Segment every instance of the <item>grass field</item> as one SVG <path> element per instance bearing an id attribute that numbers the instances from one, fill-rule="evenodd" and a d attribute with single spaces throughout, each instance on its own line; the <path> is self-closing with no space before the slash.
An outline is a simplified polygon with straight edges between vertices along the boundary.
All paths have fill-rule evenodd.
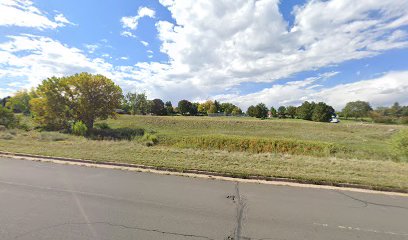
<path id="1" fill-rule="evenodd" d="M 147 132 L 158 136 L 159 144 L 148 148 L 138 139 L 131 141 L 97 141 L 64 134 L 32 131 L 26 132 L 20 130 L 1 134 L 0 139 L 0 150 L 14 152 L 78 158 L 100 161 L 115 161 L 171 168 L 179 170 L 191 169 L 206 170 L 241 176 L 255 175 L 264 176 L 283 177 L 318 182 L 323 181 L 335 183 L 352 183 L 368 185 L 374 187 L 388 187 L 408 191 L 408 163 L 395 161 L 389 143 L 391 136 L 406 126 L 371 124 L 345 121 L 338 124 L 317 123 L 298 120 L 258 120 L 250 118 L 172 117 L 142 116 L 121 116 L 116 120 L 105 121 L 113 128 L 127 127 L 134 128 L 143 128 Z"/>

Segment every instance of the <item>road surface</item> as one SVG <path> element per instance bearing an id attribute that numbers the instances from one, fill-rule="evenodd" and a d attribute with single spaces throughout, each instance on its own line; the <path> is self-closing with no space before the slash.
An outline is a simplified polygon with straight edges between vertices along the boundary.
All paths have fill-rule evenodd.
<path id="1" fill-rule="evenodd" d="M 107 169 L 86 167 L 0 158 L 0 240 L 49 239 L 70 239 L 74 240 L 87 239 L 109 240 L 140 239 L 232 239 L 315 240 L 342 239 L 346 240 L 361 239 L 365 240 L 408 239 L 408 197 L 307 188 L 303 188 L 210 180 Z"/>

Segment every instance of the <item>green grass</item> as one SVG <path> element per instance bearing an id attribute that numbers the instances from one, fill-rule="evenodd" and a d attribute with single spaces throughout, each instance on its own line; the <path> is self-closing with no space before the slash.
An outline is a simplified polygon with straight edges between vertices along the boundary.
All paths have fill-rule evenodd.
<path id="1" fill-rule="evenodd" d="M 258 120 L 250 118 L 173 117 L 140 116 L 121 116 L 116 120 L 105 121 L 113 128 L 121 128 L 125 127 L 145 129 L 146 134 L 132 141 L 97 141 L 75 136 L 67 135 L 65 139 L 53 137 L 43 137 L 41 132 L 31 131 L 27 132 L 20 130 L 9 140 L 0 139 L 0 150 L 13 152 L 77 158 L 101 161 L 113 161 L 171 168 L 182 171 L 188 169 L 205 170 L 243 176 L 254 175 L 290 178 L 318 182 L 323 181 L 335 183 L 351 183 L 367 185 L 374 187 L 386 187 L 408 191 L 408 163 L 393 160 L 390 144 L 391 137 L 400 130 L 408 127 L 393 125 L 365 124 L 354 122 L 335 124 L 316 123 L 299 120 Z M 158 141 L 153 147 L 143 141 Z"/>
<path id="2" fill-rule="evenodd" d="M 250 138 L 255 138 L 270 139 L 274 141 L 278 140 L 301 141 L 310 143 L 314 145 L 319 144 L 323 145 L 334 144 L 337 148 L 346 150 L 337 152 L 334 156 L 345 158 L 372 159 L 377 160 L 389 160 L 393 158 L 390 142 L 391 136 L 399 130 L 408 127 L 399 125 L 387 125 L 363 123 L 347 121 L 337 124 L 319 123 L 293 119 L 288 119 L 280 120 L 276 119 L 268 120 L 260 120 L 253 118 L 225 117 L 216 118 L 214 117 L 183 117 L 179 116 L 169 117 L 145 116 L 120 116 L 119 120 L 110 120 L 106 122 L 114 128 L 121 127 L 139 127 L 151 131 L 156 132 L 162 144 L 173 143 L 180 146 L 177 142 L 184 141 L 184 138 L 192 138 L 215 135 L 223 137 Z M 316 154 L 311 153 L 305 155 L 310 155 L 321 156 L 319 152 Z"/>

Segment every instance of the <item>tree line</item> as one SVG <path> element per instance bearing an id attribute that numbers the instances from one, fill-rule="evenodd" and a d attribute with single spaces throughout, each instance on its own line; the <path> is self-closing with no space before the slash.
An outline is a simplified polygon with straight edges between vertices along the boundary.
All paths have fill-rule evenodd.
<path id="1" fill-rule="evenodd" d="M 346 104 L 342 111 L 338 113 L 340 117 L 347 119 L 355 119 L 364 120 L 368 118 L 377 123 L 387 123 L 408 124 L 408 106 L 402 106 L 396 101 L 392 106 L 386 107 L 378 107 L 375 109 L 372 108 L 369 102 L 361 101 L 353 101 L 355 102 L 350 102 Z"/>
<path id="2" fill-rule="evenodd" d="M 39 86 L 28 91 L 19 91 L 12 96 L 0 99 L 0 125 L 12 126 L 18 119 L 11 113 L 22 113 L 31 116 L 41 127 L 53 130 L 70 129 L 77 123 L 76 129 L 92 129 L 97 118 L 103 120 L 111 117 L 115 118 L 118 113 L 128 114 L 155 115 L 162 116 L 166 115 L 213 116 L 238 116 L 245 115 L 262 119 L 270 117 L 283 118 L 295 118 L 320 122 L 328 122 L 332 117 L 337 115 L 347 119 L 351 118 L 358 119 L 371 118 L 373 122 L 392 123 L 408 123 L 408 106 L 401 106 L 397 103 L 390 107 L 380 107 L 374 110 L 368 102 L 358 101 L 348 103 L 341 111 L 336 113 L 333 107 L 323 102 L 318 103 L 305 101 L 299 106 L 280 106 L 277 110 L 273 107 L 269 108 L 263 103 L 249 106 L 245 114 L 238 106 L 231 103 L 208 100 L 201 103 L 182 100 L 175 106 L 169 101 L 158 99 L 149 100 L 145 93 L 128 93 L 123 95 L 122 89 L 111 80 L 101 75 L 94 75 L 87 73 L 82 73 L 63 77 L 53 77 L 43 80 Z"/>
<path id="3" fill-rule="evenodd" d="M 178 102 L 177 107 L 172 105 L 171 101 L 164 102 L 163 100 L 159 99 L 148 100 L 145 93 L 127 93 L 124 97 L 120 109 L 125 113 L 135 115 L 135 114 L 144 115 L 148 114 L 161 116 L 179 114 L 183 115 L 198 116 L 217 114 L 228 115 L 238 115 L 242 114 L 242 110 L 234 104 L 230 103 L 221 103 L 217 101 L 208 100 L 202 103 L 195 102 L 191 102 L 187 100 L 182 100 Z"/>
<path id="4" fill-rule="evenodd" d="M 318 103 L 305 101 L 301 105 L 297 107 L 293 106 L 280 106 L 277 110 L 272 106 L 269 110 L 266 105 L 262 103 L 256 105 L 252 105 L 248 108 L 247 113 L 248 116 L 259 118 L 263 119 L 268 117 L 283 118 L 297 118 L 305 120 L 320 122 L 329 122 L 335 114 L 334 108 L 330 106 L 323 102 Z"/>

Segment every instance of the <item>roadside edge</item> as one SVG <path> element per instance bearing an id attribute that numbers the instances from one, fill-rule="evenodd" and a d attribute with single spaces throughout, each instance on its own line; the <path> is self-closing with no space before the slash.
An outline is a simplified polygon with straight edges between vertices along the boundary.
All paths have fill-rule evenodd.
<path id="1" fill-rule="evenodd" d="M 0 157 L 44 162 L 48 162 L 60 164 L 64 164 L 112 169 L 151 173 L 166 175 L 182 176 L 187 177 L 210 179 L 248 183 L 252 183 L 272 185 L 308 188 L 323 189 L 348 191 L 357 192 L 378 194 L 408 197 L 408 190 L 404 190 L 384 187 L 374 187 L 365 185 L 345 183 L 334 183 L 322 181 L 312 181 L 284 178 L 257 176 L 245 176 L 245 178 L 233 175 L 200 170 L 188 169 L 181 171 L 176 169 L 125 163 L 88 160 L 69 158 L 45 156 L 29 154 L 8 152 L 0 151 Z"/>

